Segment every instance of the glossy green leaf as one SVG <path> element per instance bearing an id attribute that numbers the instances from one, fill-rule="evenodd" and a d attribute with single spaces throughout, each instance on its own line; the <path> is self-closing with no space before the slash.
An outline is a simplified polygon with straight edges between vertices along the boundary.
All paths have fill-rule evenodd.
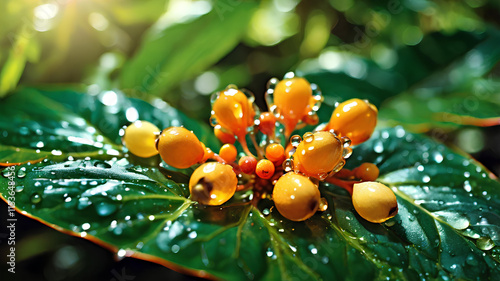
<path id="1" fill-rule="evenodd" d="M 355 148 L 348 164 L 351 168 L 363 162 L 374 162 L 380 167 L 381 175 L 379 179 L 395 189 L 400 211 L 396 217 L 383 224 L 372 224 L 360 218 L 354 210 L 348 192 L 331 185 L 323 185 L 319 188 L 329 204 L 328 210 L 302 222 L 292 222 L 285 219 L 273 208 L 272 200 L 261 200 L 256 206 L 252 204 L 250 193 L 237 194 L 232 200 L 220 207 L 204 207 L 190 200 L 185 178 L 170 179 L 170 173 L 162 168 L 146 168 L 130 165 L 125 159 L 108 161 L 82 160 L 55 163 L 50 161 L 16 167 L 14 173 L 6 169 L 2 171 L 0 191 L 4 200 L 9 200 L 9 176 L 15 179 L 16 208 L 46 223 L 109 246 L 120 256 L 128 255 L 161 263 L 198 275 L 213 276 L 227 280 L 257 279 L 262 280 L 381 280 L 462 279 L 482 280 L 493 279 L 500 274 L 499 243 L 500 223 L 500 183 L 490 177 L 487 171 L 473 160 L 457 153 L 423 136 L 408 133 L 400 127 L 393 129 L 377 131 L 369 141 Z"/>
<path id="2" fill-rule="evenodd" d="M 244 34 L 253 12 L 257 6 L 255 2 L 231 2 L 215 1 L 210 12 L 202 15 L 192 16 L 187 20 L 168 24 L 160 22 L 150 30 L 144 39 L 140 48 L 131 60 L 124 66 L 120 77 L 121 87 L 126 91 L 132 93 L 147 93 L 155 95 L 168 95 L 170 90 L 181 81 L 189 78 L 193 75 L 217 62 L 237 45 Z"/>
<path id="3" fill-rule="evenodd" d="M 1 146 L 0 163 L 17 163 L 35 160 L 45 157 L 61 159 L 69 156 L 78 157 L 91 157 L 105 159 L 123 155 L 124 149 L 121 145 L 120 129 L 136 119 L 147 120 L 155 124 L 160 128 L 182 125 L 196 133 L 200 140 L 213 149 L 219 148 L 219 141 L 211 134 L 211 130 L 207 125 L 193 121 L 167 104 L 159 100 L 153 101 L 158 106 L 136 99 L 129 99 L 119 92 L 113 91 L 102 92 L 96 95 L 85 94 L 72 91 L 47 91 L 28 88 L 24 88 L 4 99 L 0 105 L 0 110 L 3 114 L 0 118 L 0 140 Z"/>

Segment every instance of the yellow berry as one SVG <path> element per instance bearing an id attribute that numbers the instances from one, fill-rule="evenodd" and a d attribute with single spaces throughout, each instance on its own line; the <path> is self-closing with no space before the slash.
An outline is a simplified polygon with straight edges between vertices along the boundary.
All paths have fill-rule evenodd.
<path id="1" fill-rule="evenodd" d="M 320 200 L 320 193 L 317 186 L 313 183 L 305 176 L 292 172 L 280 177 L 276 183 L 273 190 L 273 199 L 276 207 L 280 214 L 286 218 L 295 221 L 302 221 L 308 219 L 317 211 Z"/>
<path id="2" fill-rule="evenodd" d="M 375 223 L 380 223 L 385 221 L 390 218 L 394 217 L 398 211 L 398 206 L 396 197 L 391 189 L 383 184 L 376 182 L 361 182 L 363 183 L 354 184 L 353 188 L 352 201 L 355 209 L 359 215 L 368 221 Z"/>
<path id="3" fill-rule="evenodd" d="M 274 90 L 273 97 L 277 112 L 280 116 L 280 122 L 284 124 L 285 128 L 285 135 L 289 136 L 295 128 L 299 121 L 300 121 L 306 116 L 311 109 L 314 102 L 311 85 L 305 78 L 294 78 L 286 79 L 279 81 Z"/>
<path id="4" fill-rule="evenodd" d="M 353 170 L 355 177 L 364 181 L 373 181 L 377 179 L 379 175 L 379 171 L 378 167 L 374 164 L 370 163 L 367 162 L 362 164 L 358 167 Z"/>
<path id="5" fill-rule="evenodd" d="M 205 153 L 204 145 L 200 142 L 194 133 L 182 127 L 170 127 L 170 128 L 163 130 L 158 140 L 157 147 L 161 157 L 167 164 L 173 167 L 181 169 L 188 168 L 195 164 L 200 162 L 203 160 Z"/>
<path id="6" fill-rule="evenodd" d="M 149 122 L 145 121 L 136 121 L 128 126 L 125 130 L 122 140 L 124 144 L 132 154 L 144 158 L 151 157 L 158 154 L 156 147 L 156 140 L 161 130 L 153 124 Z"/>
<path id="7" fill-rule="evenodd" d="M 235 173 L 230 165 L 227 165 L 216 162 L 210 162 L 201 165 L 194 171 L 190 178 L 189 187 L 192 199 L 204 205 L 221 205 L 230 199 L 235 193 L 238 181 Z"/>
<path id="8" fill-rule="evenodd" d="M 271 144 L 269 144 L 266 148 L 266 158 L 271 161 L 274 162 L 283 162 L 283 161 L 285 158 L 285 151 L 284 147 L 281 144 L 275 143 Z"/>
<path id="9" fill-rule="evenodd" d="M 219 155 L 222 159 L 224 159 L 227 163 L 231 163 L 235 161 L 237 156 L 237 150 L 235 146 L 231 144 L 225 144 L 220 148 Z"/>
<path id="10" fill-rule="evenodd" d="M 219 125 L 227 131 L 240 138 L 244 138 L 248 127 L 253 126 L 255 113 L 252 103 L 242 91 L 234 88 L 228 88 L 221 92 L 217 93 L 217 97 L 212 107 L 212 118 L 215 119 L 215 124 Z"/>
<path id="11" fill-rule="evenodd" d="M 330 120 L 325 130 L 333 129 L 338 135 L 348 137 L 351 141 L 353 145 L 359 144 L 369 139 L 374 130 L 377 123 L 377 118 L 378 110 L 374 105 L 360 99 L 350 99 L 338 105 L 333 112 Z"/>
<path id="12" fill-rule="evenodd" d="M 234 135 L 224 132 L 218 124 L 214 129 L 214 133 L 217 138 L 223 143 L 225 143 L 234 144 L 234 143 L 236 140 L 234 136 Z"/>
<path id="13" fill-rule="evenodd" d="M 323 132 L 310 133 L 306 133 L 303 140 L 301 141 L 293 155 L 294 170 L 301 172 L 307 176 L 317 178 L 322 180 L 328 176 L 333 171 L 342 167 L 345 162 L 342 157 L 343 147 L 341 140 L 330 132 L 322 131 Z"/>
<path id="14" fill-rule="evenodd" d="M 273 163 L 270 161 L 266 159 L 262 159 L 258 161 L 255 171 L 257 175 L 258 176 L 263 179 L 269 179 L 273 176 L 275 171 L 275 167 Z"/>

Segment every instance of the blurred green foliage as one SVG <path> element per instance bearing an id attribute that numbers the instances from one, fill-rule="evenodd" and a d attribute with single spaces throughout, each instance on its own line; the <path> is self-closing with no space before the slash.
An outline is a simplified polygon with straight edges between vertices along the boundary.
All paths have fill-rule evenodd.
<path id="1" fill-rule="evenodd" d="M 233 0 L 196 1 L 178 0 L 122 0 L 98 1 L 58 0 L 54 1 L 8 0 L 0 3 L 3 14 L 0 26 L 0 95 L 6 95 L 20 83 L 29 85 L 53 83 L 80 84 L 102 89 L 118 88 L 132 96 L 147 99 L 151 95 L 159 96 L 193 117 L 206 118 L 209 110 L 207 95 L 232 83 L 253 90 L 261 103 L 266 81 L 271 76 L 281 77 L 284 73 L 314 61 L 319 68 L 333 69 L 341 63 L 348 65 L 346 60 L 339 60 L 339 54 L 354 54 L 372 62 L 383 70 L 397 65 L 404 66 L 397 71 L 414 72 L 417 79 L 419 70 L 414 64 L 432 64 L 440 60 L 439 46 L 428 46 L 424 54 L 429 56 L 425 62 L 418 57 L 406 57 L 398 51 L 401 47 L 418 45 L 427 34 L 436 33 L 447 35 L 462 31 L 479 33 L 498 24 L 500 4 L 496 1 L 479 0 L 453 1 L 400 0 L 370 1 L 337 0 L 325 1 L 270 0 L 257 2 Z M 467 44 L 469 38 L 463 37 L 457 41 Z M 356 76 L 355 69 L 350 69 L 350 76 Z M 392 91 L 398 89 L 398 83 L 394 83 Z M 404 57 L 404 63 L 397 64 Z"/>

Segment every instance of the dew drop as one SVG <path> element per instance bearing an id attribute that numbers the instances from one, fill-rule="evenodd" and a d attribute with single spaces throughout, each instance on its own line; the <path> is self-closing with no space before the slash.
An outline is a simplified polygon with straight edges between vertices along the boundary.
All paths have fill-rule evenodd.
<path id="1" fill-rule="evenodd" d="M 261 212 L 266 216 L 270 214 L 270 210 L 266 208 Z"/>
<path id="2" fill-rule="evenodd" d="M 344 167 L 345 163 L 346 163 L 344 159 L 343 159 L 334 167 L 333 172 L 337 173 L 338 172 Z"/>
<path id="3" fill-rule="evenodd" d="M 349 158 L 352 154 L 352 149 L 349 147 L 345 147 L 342 152 L 342 157 L 345 159 Z"/>
<path id="4" fill-rule="evenodd" d="M 293 147 L 298 147 L 298 146 L 302 140 L 302 139 L 299 135 L 295 135 L 291 137 L 290 141 Z"/>
<path id="5" fill-rule="evenodd" d="M 97 213 L 101 216 L 108 216 L 115 212 L 117 210 L 117 206 L 113 204 L 107 203 L 109 202 L 100 202 L 97 204 L 96 205 L 96 209 Z"/>
<path id="6" fill-rule="evenodd" d="M 291 172 L 293 170 L 294 164 L 292 159 L 286 159 L 283 163 L 283 169 L 287 174 L 287 172 Z"/>
<path id="7" fill-rule="evenodd" d="M 476 244 L 479 249 L 487 251 L 487 250 L 491 250 L 495 245 L 493 241 L 490 238 L 486 237 L 480 237 L 476 242 Z"/>
<path id="8" fill-rule="evenodd" d="M 465 191 L 470 192 L 471 192 L 472 188 L 472 187 L 468 180 L 465 181 L 463 186 Z"/>
<path id="9" fill-rule="evenodd" d="M 111 165 L 105 162 L 99 161 L 97 162 L 95 162 L 94 165 L 95 167 L 100 168 L 111 168 Z"/>
<path id="10" fill-rule="evenodd" d="M 322 197 L 320 200 L 320 201 L 318 209 L 320 211 L 326 211 L 328 208 L 328 203 L 326 199 Z"/>
<path id="11" fill-rule="evenodd" d="M 21 167 L 17 173 L 17 177 L 20 178 L 24 178 L 26 175 L 26 167 Z"/>
<path id="12" fill-rule="evenodd" d="M 423 182 L 426 183 L 430 182 L 430 177 L 427 175 L 425 175 L 422 179 Z"/>
<path id="13" fill-rule="evenodd" d="M 373 148 L 376 153 L 382 153 L 384 150 L 383 143 L 381 141 L 377 141 L 374 146 L 374 148 Z"/>
<path id="14" fill-rule="evenodd" d="M 303 138 L 306 143 L 310 143 L 314 141 L 314 134 L 310 132 L 308 132 L 304 134 L 303 137 Z"/>
<path id="15" fill-rule="evenodd" d="M 37 204 L 41 202 L 42 198 L 40 194 L 36 193 L 35 193 L 31 196 L 30 200 L 33 204 Z"/>
<path id="16" fill-rule="evenodd" d="M 342 142 L 344 148 L 349 147 L 351 145 L 351 141 L 350 138 L 344 136 L 344 137 L 341 138 L 341 142 Z"/>
<path id="17" fill-rule="evenodd" d="M 15 191 L 18 192 L 22 192 L 24 190 L 24 186 L 22 185 L 18 186 L 16 186 Z"/>
<path id="18" fill-rule="evenodd" d="M 176 244 L 175 244 L 171 247 L 171 251 L 174 253 L 178 253 L 180 250 L 180 246 Z"/>
<path id="19" fill-rule="evenodd" d="M 13 176 L 13 172 L 8 168 L 4 169 L 2 172 L 2 176 L 6 178 Z"/>
<path id="20" fill-rule="evenodd" d="M 471 254 L 472 255 L 467 256 L 466 260 L 466 264 L 470 265 L 471 266 L 477 266 L 478 264 L 478 262 L 475 256 Z"/>

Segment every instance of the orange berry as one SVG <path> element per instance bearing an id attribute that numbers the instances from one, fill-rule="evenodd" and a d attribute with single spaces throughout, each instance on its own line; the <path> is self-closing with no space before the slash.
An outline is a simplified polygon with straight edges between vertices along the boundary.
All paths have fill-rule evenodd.
<path id="1" fill-rule="evenodd" d="M 220 125 L 216 125 L 218 126 L 215 126 L 214 131 L 215 136 L 223 143 L 227 143 L 232 144 L 236 141 L 236 137 L 235 139 L 234 135 L 227 133 L 222 130 Z"/>
<path id="2" fill-rule="evenodd" d="M 273 190 L 273 199 L 276 207 L 280 214 L 286 218 L 295 221 L 302 221 L 312 217 L 318 209 L 320 201 L 320 193 L 317 186 L 307 177 L 293 172 L 290 172 L 280 177 L 276 183 Z"/>
<path id="3" fill-rule="evenodd" d="M 249 156 L 244 156 L 242 157 L 241 157 L 238 163 L 242 172 L 246 174 L 250 174 L 254 173 L 257 163 L 257 161 L 255 157 Z"/>
<path id="4" fill-rule="evenodd" d="M 393 191 L 388 187 L 381 183 L 368 181 L 363 183 L 354 184 L 352 198 L 353 206 L 359 215 L 368 221 L 375 223 L 381 223 L 395 216 L 398 211 L 398 206 L 397 199 Z"/>
<path id="5" fill-rule="evenodd" d="M 236 147 L 232 144 L 225 144 L 220 148 L 219 155 L 222 159 L 224 159 L 227 163 L 231 163 L 235 161 L 237 156 L 237 151 Z"/>
<path id="6" fill-rule="evenodd" d="M 275 143 L 268 145 L 266 148 L 266 158 L 271 161 L 273 162 L 277 162 L 281 161 L 282 162 L 285 158 L 285 151 L 282 145 L 277 143 Z"/>
<path id="7" fill-rule="evenodd" d="M 234 194 L 236 190 L 238 180 L 236 175 L 231 166 L 215 162 L 211 162 L 200 165 L 192 174 L 189 181 L 189 188 L 192 199 L 206 205 L 221 205 L 230 199 Z"/>
<path id="8" fill-rule="evenodd" d="M 353 170 L 355 177 L 364 181 L 374 181 L 378 178 L 379 174 L 379 170 L 377 166 L 375 164 L 369 163 L 363 163 L 358 167 Z"/>
<path id="9" fill-rule="evenodd" d="M 314 104 L 314 99 L 312 95 L 312 89 L 310 84 L 306 79 L 298 77 L 287 79 L 278 82 L 274 90 L 273 97 L 277 112 L 280 116 L 280 120 L 285 126 L 285 135 L 289 136 L 295 128 L 299 121 L 311 111 L 312 104 Z"/>
<path id="10" fill-rule="evenodd" d="M 378 110 L 374 105 L 360 99 L 350 99 L 338 105 L 333 112 L 330 120 L 328 124 L 325 128 L 325 130 L 333 129 L 338 135 L 348 137 L 351 141 L 353 145 L 359 144 L 369 139 L 374 130 L 377 123 L 377 118 Z"/>
<path id="11" fill-rule="evenodd" d="M 260 115 L 259 119 L 260 123 L 259 126 L 259 130 L 263 133 L 269 136 L 270 136 L 274 135 L 276 124 L 276 118 L 272 113 L 268 112 L 264 112 Z"/>
<path id="12" fill-rule="evenodd" d="M 330 132 L 324 131 L 313 133 L 308 133 L 304 134 L 304 138 L 298 146 L 293 156 L 294 169 L 303 173 L 307 176 L 317 178 L 322 180 L 328 176 L 333 171 L 341 168 L 345 162 L 342 156 L 343 150 L 343 146 L 340 139 Z"/>
<path id="13" fill-rule="evenodd" d="M 212 107 L 212 120 L 216 120 L 211 124 L 218 124 L 226 130 L 239 138 L 244 138 L 247 132 L 247 127 L 253 126 L 255 113 L 252 103 L 243 92 L 235 88 L 230 87 L 225 90 L 215 94 L 217 95 Z"/>
<path id="14" fill-rule="evenodd" d="M 255 171 L 257 175 L 258 176 L 263 179 L 269 179 L 273 176 L 275 171 L 275 167 L 273 163 L 270 161 L 266 159 L 262 159 L 260 160 L 259 160 L 256 166 L 256 170 Z"/>
<path id="15" fill-rule="evenodd" d="M 161 157 L 167 164 L 173 167 L 181 169 L 188 168 L 197 163 L 203 160 L 205 152 L 204 146 L 198 139 L 194 133 L 182 127 L 170 127 L 170 128 L 163 130 L 158 139 L 157 147 Z"/>

